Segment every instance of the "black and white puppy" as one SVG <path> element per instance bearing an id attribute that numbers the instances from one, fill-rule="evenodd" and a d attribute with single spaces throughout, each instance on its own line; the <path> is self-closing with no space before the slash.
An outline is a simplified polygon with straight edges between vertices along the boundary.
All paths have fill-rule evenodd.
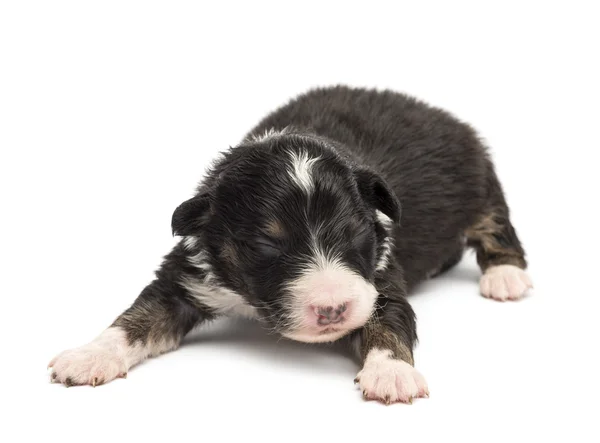
<path id="1" fill-rule="evenodd" d="M 482 295 L 498 300 L 517 300 L 532 286 L 525 270 L 525 255 L 509 218 L 509 210 L 485 146 L 472 128 L 443 111 L 396 92 L 338 87 L 310 90 L 266 117 L 239 145 L 224 153 L 198 187 L 196 195 L 176 208 L 172 220 L 173 233 L 183 238 L 165 258 L 153 282 L 146 287 L 128 310 L 90 344 L 58 354 L 50 363 L 52 380 L 68 385 L 98 385 L 126 375 L 130 368 L 148 357 L 173 350 L 194 326 L 223 315 L 239 315 L 256 319 L 282 336 L 304 342 L 327 342 L 346 340 L 363 365 L 356 379 L 365 397 L 386 402 L 406 402 L 429 395 L 425 379 L 413 366 L 413 348 L 417 338 L 414 312 L 404 296 L 417 284 L 458 264 L 466 247 L 474 247 L 483 275 L 479 285 Z"/>

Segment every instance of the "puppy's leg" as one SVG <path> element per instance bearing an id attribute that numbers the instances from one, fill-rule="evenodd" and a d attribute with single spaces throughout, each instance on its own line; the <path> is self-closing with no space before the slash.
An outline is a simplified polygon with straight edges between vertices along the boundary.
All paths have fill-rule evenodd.
<path id="1" fill-rule="evenodd" d="M 125 377 L 130 368 L 148 357 L 158 355 L 176 348 L 185 334 L 199 322 L 211 316 L 210 312 L 194 302 L 185 289 L 178 283 L 180 274 L 173 258 L 168 256 L 162 267 L 157 273 L 157 278 L 143 290 L 131 307 L 116 319 L 112 325 L 91 342 L 83 346 L 62 352 L 51 361 L 49 365 L 53 370 L 51 375 L 52 381 L 63 383 L 68 386 L 88 384 L 94 386 L 108 382 L 118 377 Z"/>
<path id="2" fill-rule="evenodd" d="M 488 204 L 474 225 L 467 229 L 466 234 L 468 246 L 474 247 L 476 251 L 478 264 L 484 274 L 480 281 L 480 288 L 482 295 L 501 301 L 520 299 L 532 286 L 531 280 L 525 271 L 527 264 L 524 251 L 509 218 L 509 209 L 506 203 L 501 186 L 490 163 L 488 182 Z"/>
<path id="3" fill-rule="evenodd" d="M 359 384 L 365 399 L 375 399 L 386 403 L 399 402 L 412 403 L 413 398 L 429 396 L 427 384 L 423 376 L 414 368 L 413 349 L 416 339 L 416 326 L 414 312 L 408 302 L 402 297 L 397 295 L 392 299 L 380 296 L 378 309 L 370 320 L 354 338 L 355 349 L 358 353 L 363 365 L 355 380 Z"/>

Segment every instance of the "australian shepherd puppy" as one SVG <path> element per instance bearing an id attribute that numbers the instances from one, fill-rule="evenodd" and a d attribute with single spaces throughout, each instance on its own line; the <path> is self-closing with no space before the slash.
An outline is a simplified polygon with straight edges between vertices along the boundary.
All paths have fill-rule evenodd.
<path id="1" fill-rule="evenodd" d="M 429 393 L 425 378 L 414 368 L 413 351 L 417 337 L 415 315 L 405 296 L 417 283 L 446 271 L 460 261 L 465 248 L 474 248 L 481 271 L 480 291 L 483 296 L 500 301 L 520 299 L 532 285 L 526 271 L 525 254 L 509 217 L 509 210 L 486 148 L 473 129 L 449 114 L 401 93 L 339 87 L 310 90 L 265 117 L 238 145 L 223 153 L 200 183 L 194 196 L 173 211 L 172 232 L 181 238 L 156 273 L 156 279 L 144 288 L 132 305 L 92 342 L 60 354 L 51 361 L 51 380 L 68 385 L 99 385 L 127 375 L 128 370 L 143 359 L 176 349 L 184 336 L 197 325 L 220 316 L 242 316 L 256 319 L 271 330 L 289 339 L 312 343 L 345 340 L 363 365 L 356 379 L 365 398 L 386 402 L 410 402 Z"/>

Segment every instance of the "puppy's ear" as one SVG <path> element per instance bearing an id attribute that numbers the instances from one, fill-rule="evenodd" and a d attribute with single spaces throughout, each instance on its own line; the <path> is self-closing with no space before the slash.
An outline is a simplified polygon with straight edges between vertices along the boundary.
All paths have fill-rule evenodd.
<path id="1" fill-rule="evenodd" d="M 172 218 L 172 229 L 173 235 L 183 236 L 192 235 L 198 235 L 202 230 L 208 219 L 210 208 L 210 202 L 207 194 L 200 194 L 184 202 L 175 209 Z"/>
<path id="2" fill-rule="evenodd" d="M 367 203 L 387 216 L 395 223 L 400 222 L 401 208 L 399 200 L 391 188 L 387 184 L 383 178 L 377 174 L 369 170 L 363 169 L 358 169 L 355 173 L 359 191 L 364 199 Z"/>

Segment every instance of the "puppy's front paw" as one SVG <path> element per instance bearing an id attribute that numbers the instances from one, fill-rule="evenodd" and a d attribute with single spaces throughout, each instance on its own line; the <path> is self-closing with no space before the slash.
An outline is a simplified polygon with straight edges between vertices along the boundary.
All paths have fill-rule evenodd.
<path id="1" fill-rule="evenodd" d="M 52 368 L 51 381 L 57 383 L 64 383 L 67 387 L 75 385 L 89 385 L 96 386 L 110 381 L 118 377 L 126 378 L 128 367 L 121 348 L 118 337 L 113 337 L 111 332 L 102 335 L 90 343 L 80 347 L 62 352 L 53 359 L 48 366 Z"/>
<path id="2" fill-rule="evenodd" d="M 370 351 L 363 368 L 358 374 L 355 380 L 359 384 L 365 399 L 370 400 L 377 400 L 388 404 L 396 402 L 412 403 L 413 398 L 428 397 L 429 391 L 424 377 L 412 366 L 404 361 L 392 358 L 390 351 L 373 350 Z"/>
<path id="3" fill-rule="evenodd" d="M 482 294 L 486 297 L 501 301 L 510 300 L 515 300 L 519 299 L 525 295 L 529 289 L 533 287 L 531 280 L 525 271 L 513 265 L 499 265 L 488 268 L 480 280 L 480 289 Z"/>

